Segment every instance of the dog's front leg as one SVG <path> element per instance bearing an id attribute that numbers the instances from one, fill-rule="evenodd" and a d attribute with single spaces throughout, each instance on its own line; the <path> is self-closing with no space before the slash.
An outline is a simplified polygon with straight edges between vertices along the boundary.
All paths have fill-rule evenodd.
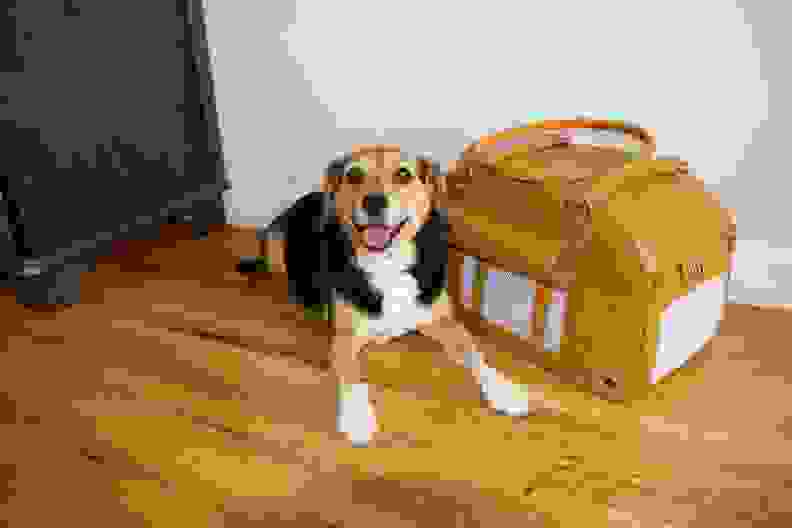
<path id="1" fill-rule="evenodd" d="M 332 337 L 331 348 L 331 362 L 333 370 L 340 384 L 358 384 L 366 382 L 362 369 L 362 355 L 364 349 L 372 340 L 366 336 L 359 336 L 351 334 L 336 334 Z"/>
<path id="2" fill-rule="evenodd" d="M 514 416 L 520 416 L 530 413 L 533 394 L 528 387 L 511 382 L 495 369 L 487 365 L 475 339 L 460 321 L 453 319 L 450 306 L 442 302 L 432 307 L 435 314 L 432 321 L 417 328 L 419 332 L 441 344 L 445 352 L 452 361 L 469 369 L 480 386 L 483 398 L 498 412 Z"/>
<path id="3" fill-rule="evenodd" d="M 362 356 L 367 345 L 379 341 L 368 335 L 365 323 L 365 317 L 354 307 L 342 302 L 336 302 L 333 321 L 334 329 L 331 345 L 331 363 L 338 382 L 337 429 L 349 438 L 355 446 L 367 446 L 377 429 L 377 423 L 375 413 L 370 401 L 369 388 L 362 371 Z"/>

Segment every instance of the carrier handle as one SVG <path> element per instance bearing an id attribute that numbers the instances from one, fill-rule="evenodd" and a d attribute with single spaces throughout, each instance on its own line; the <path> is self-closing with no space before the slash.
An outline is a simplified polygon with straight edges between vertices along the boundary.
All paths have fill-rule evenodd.
<path id="1" fill-rule="evenodd" d="M 533 121 L 514 128 L 504 130 L 498 133 L 481 137 L 478 142 L 484 146 L 498 141 L 501 134 L 527 128 L 538 128 L 546 130 L 559 130 L 581 128 L 604 130 L 619 130 L 640 140 L 653 155 L 655 151 L 656 144 L 654 135 L 648 130 L 636 124 L 621 120 L 588 118 L 583 116 L 571 119 L 565 119 Z"/>

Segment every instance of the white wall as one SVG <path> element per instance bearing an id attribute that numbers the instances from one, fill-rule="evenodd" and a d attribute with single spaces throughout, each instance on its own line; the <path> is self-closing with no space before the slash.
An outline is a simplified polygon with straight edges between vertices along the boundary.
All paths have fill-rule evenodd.
<path id="1" fill-rule="evenodd" d="M 790 47 L 783 3 L 714 0 L 649 2 L 572 0 L 565 2 L 406 0 L 373 3 L 360 0 L 261 2 L 244 0 L 207 0 L 208 39 L 214 53 L 216 92 L 233 190 L 229 197 L 232 222 L 265 224 L 279 209 L 316 186 L 326 161 L 355 143 L 381 141 L 401 143 L 407 150 L 433 153 L 441 163 L 453 159 L 465 144 L 484 133 L 535 117 L 566 117 L 584 113 L 600 116 L 619 115 L 656 131 L 659 153 L 680 154 L 737 211 L 740 248 L 734 293 L 738 302 L 792 304 L 792 276 L 789 251 L 772 249 L 792 247 L 783 213 L 787 211 L 786 128 L 780 128 L 789 115 L 786 49 Z"/>

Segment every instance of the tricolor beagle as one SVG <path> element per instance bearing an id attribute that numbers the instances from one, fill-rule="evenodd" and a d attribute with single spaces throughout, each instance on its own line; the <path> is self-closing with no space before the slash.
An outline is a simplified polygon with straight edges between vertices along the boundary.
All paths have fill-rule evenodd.
<path id="1" fill-rule="evenodd" d="M 328 165 L 322 190 L 304 196 L 271 223 L 264 232 L 262 253 L 269 259 L 272 271 L 287 273 L 293 301 L 328 315 L 332 326 L 331 362 L 339 381 L 338 427 L 356 445 L 367 445 L 377 429 L 375 414 L 370 402 L 367 385 L 361 375 L 361 354 L 369 343 L 380 343 L 408 333 L 418 332 L 438 341 L 454 361 L 470 368 L 481 388 L 483 397 L 498 411 L 519 416 L 529 412 L 529 393 L 525 387 L 511 383 L 484 362 L 473 337 L 460 322 L 455 321 L 446 288 L 449 225 L 446 216 L 433 199 L 443 190 L 444 179 L 435 165 L 425 158 L 409 158 L 395 145 L 363 145 Z"/>

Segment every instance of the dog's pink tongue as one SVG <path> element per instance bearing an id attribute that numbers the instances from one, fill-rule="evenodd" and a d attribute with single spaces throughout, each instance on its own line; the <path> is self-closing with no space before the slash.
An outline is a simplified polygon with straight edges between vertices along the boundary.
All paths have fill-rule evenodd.
<path id="1" fill-rule="evenodd" d="M 370 225 L 365 231 L 366 242 L 367 246 L 374 248 L 384 249 L 387 244 L 390 240 L 392 229 L 391 227 L 383 225 Z"/>

